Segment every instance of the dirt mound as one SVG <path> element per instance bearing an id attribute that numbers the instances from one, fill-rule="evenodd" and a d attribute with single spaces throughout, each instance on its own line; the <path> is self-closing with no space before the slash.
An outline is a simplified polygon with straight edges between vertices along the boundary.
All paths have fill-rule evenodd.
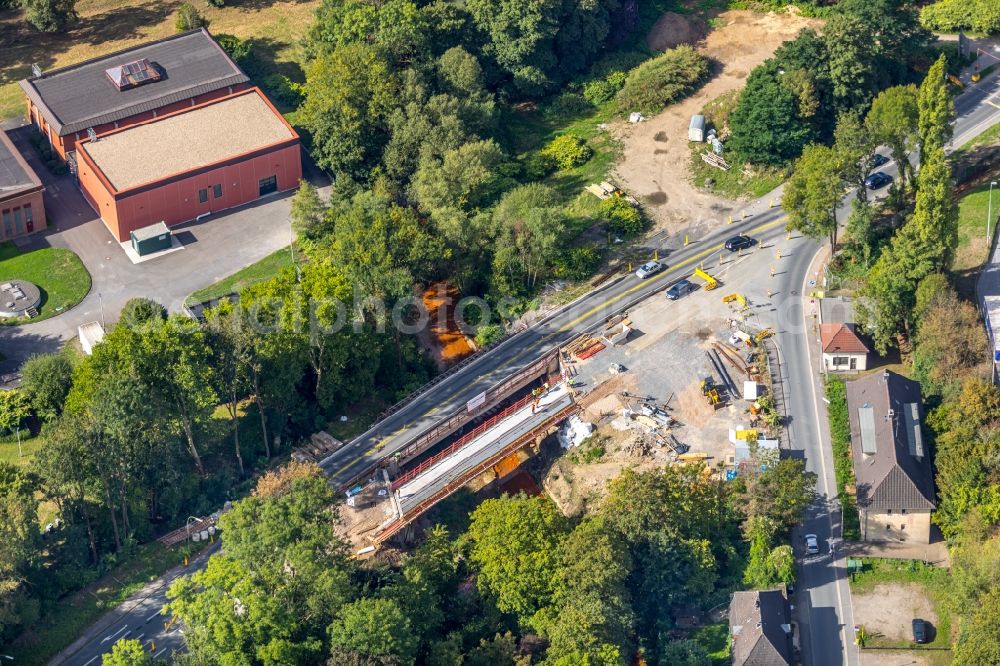
<path id="1" fill-rule="evenodd" d="M 664 51 L 682 44 L 693 44 L 701 40 L 707 33 L 707 24 L 698 17 L 682 15 L 674 12 L 665 12 L 657 21 L 646 35 L 646 44 L 651 50 Z"/>

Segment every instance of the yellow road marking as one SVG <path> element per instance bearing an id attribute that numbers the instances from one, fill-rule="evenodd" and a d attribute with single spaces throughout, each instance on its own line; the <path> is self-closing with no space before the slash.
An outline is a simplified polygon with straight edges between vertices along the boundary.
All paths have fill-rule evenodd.
<path id="1" fill-rule="evenodd" d="M 668 270 L 648 279 L 613 297 L 592 308 L 582 315 L 559 329 L 546 335 L 542 339 L 543 344 L 559 333 L 563 333 L 599 311 L 629 295 L 646 287 L 651 283 L 677 273 L 679 269 L 686 267 L 724 248 L 724 242 L 704 250 L 676 264 L 668 266 Z M 368 456 L 374 452 L 381 450 L 386 443 L 404 430 L 407 426 L 402 426 L 391 435 L 381 440 L 361 455 Z M 787 216 L 758 226 L 748 231 L 749 234 L 756 234 L 773 228 L 787 221 Z M 335 471 L 332 475 L 337 476 L 357 463 L 357 459 Z M 509 363 L 515 363 L 531 350 L 523 350 L 510 359 Z M 439 410 L 439 405 L 427 412 L 424 416 L 428 416 Z"/>

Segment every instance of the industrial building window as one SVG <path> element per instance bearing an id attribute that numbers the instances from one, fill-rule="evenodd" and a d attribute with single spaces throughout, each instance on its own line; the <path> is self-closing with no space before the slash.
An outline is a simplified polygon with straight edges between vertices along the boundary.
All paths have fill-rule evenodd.
<path id="1" fill-rule="evenodd" d="M 277 191 L 277 183 L 276 176 L 271 176 L 260 180 L 259 181 L 259 196 L 263 196 Z"/>
<path id="2" fill-rule="evenodd" d="M 198 192 L 199 203 L 208 203 L 208 192 L 207 188 L 205 189 L 200 189 Z"/>
<path id="3" fill-rule="evenodd" d="M 20 207 L 18 207 L 13 209 L 14 221 L 15 230 L 17 234 L 23 233 L 22 212 Z"/>
<path id="4" fill-rule="evenodd" d="M 26 222 L 29 224 L 33 222 L 33 216 L 32 209 L 30 204 L 26 204 L 23 208 Z"/>
<path id="5" fill-rule="evenodd" d="M 5 237 L 13 237 L 13 230 L 11 224 L 11 217 L 10 210 L 4 210 L 2 215 L 4 230 Z"/>
<path id="6" fill-rule="evenodd" d="M 222 197 L 222 184 L 217 184 L 213 186 L 213 195 L 216 199 Z"/>

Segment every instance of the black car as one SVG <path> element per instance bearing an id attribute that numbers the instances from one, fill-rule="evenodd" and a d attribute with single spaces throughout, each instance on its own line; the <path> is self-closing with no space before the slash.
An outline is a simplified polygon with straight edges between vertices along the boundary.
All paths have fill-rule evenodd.
<path id="1" fill-rule="evenodd" d="M 879 153 L 875 153 L 870 160 L 870 164 L 872 168 L 877 168 L 882 166 L 886 164 L 890 161 L 889 158 Z"/>
<path id="2" fill-rule="evenodd" d="M 725 248 L 732 252 L 752 247 L 757 242 L 753 239 L 745 235 L 740 235 L 728 239 L 725 243 Z"/>
<path id="3" fill-rule="evenodd" d="M 928 639 L 927 623 L 921 619 L 913 619 L 912 624 L 913 642 L 920 644 L 926 643 Z"/>
<path id="4" fill-rule="evenodd" d="M 889 185 L 893 181 L 893 177 L 883 172 L 877 172 L 870 175 L 865 181 L 865 185 L 868 189 L 875 190 Z"/>
<path id="5" fill-rule="evenodd" d="M 675 300 L 691 292 L 695 289 L 695 285 L 686 279 L 682 279 L 669 288 L 666 292 L 666 297 L 671 300 Z"/>

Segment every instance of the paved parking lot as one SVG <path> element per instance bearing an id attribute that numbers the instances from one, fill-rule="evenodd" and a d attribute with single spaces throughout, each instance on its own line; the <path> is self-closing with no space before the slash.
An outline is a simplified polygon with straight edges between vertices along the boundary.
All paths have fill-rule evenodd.
<path id="1" fill-rule="evenodd" d="M 29 127 L 13 130 L 9 135 L 46 184 L 45 204 L 50 229 L 18 242 L 22 249 L 59 247 L 71 249 L 79 255 L 94 280 L 91 292 L 79 305 L 64 314 L 36 324 L 0 328 L 0 350 L 6 358 L 0 364 L 0 371 L 14 371 L 31 353 L 53 351 L 76 334 L 78 324 L 103 318 L 112 323 L 127 300 L 139 296 L 153 298 L 173 312 L 180 311 L 185 297 L 194 291 L 225 277 L 289 244 L 291 231 L 288 220 L 291 193 L 275 195 L 239 208 L 172 228 L 185 249 L 136 265 L 132 263 L 78 190 L 71 176 L 53 177 L 39 161 L 28 141 Z M 306 173 L 311 181 L 324 187 L 328 184 L 321 174 L 307 165 Z"/>

